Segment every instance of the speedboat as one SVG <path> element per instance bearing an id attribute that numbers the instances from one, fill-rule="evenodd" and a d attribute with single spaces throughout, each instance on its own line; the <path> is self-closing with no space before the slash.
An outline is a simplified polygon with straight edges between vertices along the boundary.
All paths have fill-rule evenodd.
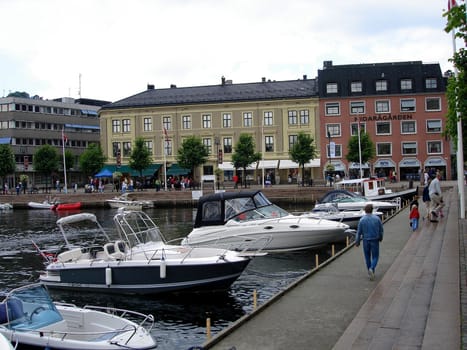
<path id="1" fill-rule="evenodd" d="M 115 197 L 111 199 L 107 199 L 106 202 L 111 208 L 124 208 L 128 210 L 132 210 L 139 211 L 143 209 L 143 202 L 128 197 L 128 193 L 125 193 L 120 196 Z"/>
<path id="2" fill-rule="evenodd" d="M 79 210 L 81 207 L 81 202 L 74 202 L 70 203 L 59 203 L 54 205 L 49 209 L 57 211 L 62 211 Z"/>
<path id="3" fill-rule="evenodd" d="M 14 289 L 7 294 L 0 306 L 0 333 L 13 344 L 17 344 L 19 348 L 60 350 L 95 349 L 100 350 L 127 349 L 154 349 L 157 345 L 150 332 L 154 324 L 154 316 L 126 310 L 106 307 L 91 306 L 87 305 L 81 308 L 73 304 L 53 302 L 45 287 L 40 284 L 31 284 Z"/>
<path id="4" fill-rule="evenodd" d="M 46 258 L 46 270 L 39 277 L 41 282 L 51 288 L 127 294 L 152 294 L 172 292 L 225 290 L 238 278 L 250 262 L 253 254 L 249 252 L 238 252 L 222 249 L 180 246 L 168 243 L 153 220 L 144 212 L 119 209 L 113 220 L 116 226 L 117 239 L 111 239 L 92 213 L 83 213 L 67 216 L 57 220 L 57 224 L 64 238 L 66 249 L 51 259 L 45 254 L 40 254 Z M 94 240 L 86 242 L 76 242 L 78 235 L 94 230 Z"/>
<path id="5" fill-rule="evenodd" d="M 357 229 L 359 221 L 366 213 L 363 209 L 357 210 L 339 210 L 336 204 L 327 204 L 326 209 L 322 208 L 322 209 L 301 214 L 303 216 L 315 218 L 319 219 L 323 219 L 335 221 L 342 222 L 348 225 L 352 229 Z M 373 209 L 373 214 L 377 215 L 378 217 L 382 218 L 383 212 Z"/>
<path id="6" fill-rule="evenodd" d="M 193 230 L 182 240 L 182 244 L 188 246 L 215 246 L 238 250 L 248 249 L 253 250 L 259 249 L 269 252 L 279 252 L 301 250 L 325 245 L 329 243 L 345 241 L 349 226 L 343 223 L 333 221 L 293 215 L 285 210 L 271 203 L 262 192 L 257 191 L 223 192 L 203 196 L 199 199 L 195 222 Z"/>
<path id="7" fill-rule="evenodd" d="M 34 209 L 52 209 L 56 204 L 57 206 L 58 202 L 55 198 L 55 200 L 45 199 L 45 200 L 41 202 L 37 202 L 33 201 L 28 202 L 28 207 Z"/>
<path id="8" fill-rule="evenodd" d="M 328 211 L 330 205 L 337 207 L 338 210 L 353 210 L 359 211 L 364 209 L 367 204 L 372 204 L 374 209 L 381 211 L 388 211 L 400 209 L 401 205 L 400 199 L 393 201 L 380 201 L 372 200 L 347 190 L 331 190 L 324 195 L 315 205 L 311 212 L 324 211 Z"/>

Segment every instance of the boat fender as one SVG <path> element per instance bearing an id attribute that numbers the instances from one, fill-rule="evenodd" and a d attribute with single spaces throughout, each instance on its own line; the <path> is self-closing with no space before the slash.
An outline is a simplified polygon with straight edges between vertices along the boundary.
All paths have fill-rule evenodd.
<path id="1" fill-rule="evenodd" d="M 166 277 L 166 261 L 164 257 L 164 256 L 161 257 L 160 266 L 160 277 L 161 279 L 165 279 Z"/>
<path id="2" fill-rule="evenodd" d="M 112 283 L 112 271 L 110 267 L 107 267 L 105 270 L 105 281 L 107 286 L 110 286 Z"/>

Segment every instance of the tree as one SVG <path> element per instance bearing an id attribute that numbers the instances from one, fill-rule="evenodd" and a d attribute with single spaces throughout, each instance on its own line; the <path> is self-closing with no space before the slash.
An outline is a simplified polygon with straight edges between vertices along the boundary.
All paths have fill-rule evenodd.
<path id="1" fill-rule="evenodd" d="M 374 158 L 376 153 L 375 151 L 375 147 L 373 143 L 370 138 L 369 134 L 365 132 L 361 132 L 360 135 L 361 162 L 363 164 Z M 359 148 L 358 135 L 356 136 L 352 136 L 349 141 L 348 146 L 348 152 L 346 158 L 349 162 L 353 162 L 360 163 L 360 155 Z"/>
<path id="2" fill-rule="evenodd" d="M 138 170 L 140 174 L 140 178 L 143 178 L 142 174 L 143 170 L 147 168 L 151 165 L 152 161 L 151 154 L 143 138 L 140 137 L 135 140 L 135 146 L 132 151 L 130 156 L 129 165 L 132 169 Z"/>
<path id="3" fill-rule="evenodd" d="M 243 168 L 243 173 L 242 180 L 245 188 L 246 186 L 246 168 L 251 164 L 260 160 L 262 156 L 260 152 L 255 152 L 255 143 L 252 135 L 246 134 L 240 134 L 239 139 L 237 143 L 234 148 L 234 152 L 232 155 L 232 162 L 235 169 Z"/>
<path id="4" fill-rule="evenodd" d="M 15 91 L 16 92 L 9 93 L 7 97 L 15 97 L 26 98 L 30 98 L 30 96 L 27 92 L 23 92 Z"/>
<path id="5" fill-rule="evenodd" d="M 292 160 L 293 161 L 299 164 L 302 172 L 302 179 L 305 180 L 305 172 L 304 165 L 317 156 L 313 137 L 300 131 L 297 137 L 297 141 L 293 145 L 289 152 L 289 154 Z M 305 181 L 302 181 L 302 186 L 304 186 Z"/>
<path id="6" fill-rule="evenodd" d="M 12 149 L 10 145 L 8 144 L 1 144 L 0 147 L 0 176 L 3 180 L 2 184 L 3 183 L 5 182 L 5 177 L 10 174 L 14 173 L 16 168 L 15 159 L 15 157 Z"/>
<path id="7" fill-rule="evenodd" d="M 33 157 L 33 163 L 34 169 L 45 176 L 46 180 L 46 190 L 47 192 L 48 180 L 48 176 L 50 176 L 52 172 L 57 171 L 59 167 L 59 159 L 56 148 L 50 145 L 46 144 L 38 148 Z"/>
<path id="8" fill-rule="evenodd" d="M 74 163 L 74 157 L 73 153 L 69 150 L 65 150 L 65 159 L 66 171 L 68 171 L 73 167 Z M 63 159 L 61 159 L 62 167 L 63 169 Z"/>
<path id="9" fill-rule="evenodd" d="M 95 143 L 91 143 L 87 149 L 81 155 L 79 159 L 80 168 L 83 173 L 92 176 L 101 170 L 107 158 L 104 155 L 100 145 Z"/>
<path id="10" fill-rule="evenodd" d="M 183 140 L 182 144 L 178 151 L 177 157 L 177 161 L 181 167 L 185 168 L 190 169 L 192 175 L 194 175 L 195 168 L 207 162 L 208 156 L 208 151 L 206 147 L 202 142 L 201 138 L 195 136 L 191 136 Z"/>
<path id="11" fill-rule="evenodd" d="M 456 148 L 458 144 L 458 134 L 457 125 L 460 118 L 462 124 L 463 144 L 463 153 L 466 154 L 467 150 L 467 100 L 467 52 L 466 48 L 461 48 L 454 53 L 453 57 L 450 61 L 454 64 L 458 72 L 457 77 L 453 74 L 449 77 L 447 90 L 448 110 L 446 124 L 446 134 L 452 138 Z M 447 18 L 447 22 L 445 30 L 448 33 L 455 30 L 455 37 L 462 39 L 467 43 L 467 32 L 466 9 L 466 4 L 453 7 L 442 15 Z"/>

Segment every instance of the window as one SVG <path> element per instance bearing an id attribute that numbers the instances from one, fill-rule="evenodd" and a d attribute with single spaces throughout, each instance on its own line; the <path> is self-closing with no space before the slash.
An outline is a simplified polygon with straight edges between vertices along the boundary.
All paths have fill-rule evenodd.
<path id="1" fill-rule="evenodd" d="M 165 139 L 163 143 L 164 147 L 165 155 L 168 156 L 172 155 L 172 140 L 168 139 Z"/>
<path id="2" fill-rule="evenodd" d="M 124 131 L 122 132 L 127 132 L 127 133 L 131 131 L 131 124 L 130 119 L 124 119 L 122 122 L 123 126 L 122 130 Z"/>
<path id="3" fill-rule="evenodd" d="M 121 131 L 121 125 L 120 120 L 112 120 L 112 132 L 115 133 L 120 133 Z"/>
<path id="4" fill-rule="evenodd" d="M 351 136 L 358 136 L 358 125 L 360 125 L 360 133 L 362 133 L 366 132 L 366 124 L 364 123 L 352 123 L 351 126 Z"/>
<path id="5" fill-rule="evenodd" d="M 300 110 L 300 124 L 303 125 L 308 125 L 309 123 L 309 110 Z"/>
<path id="6" fill-rule="evenodd" d="M 365 112 L 365 102 L 363 101 L 351 101 L 350 104 L 350 114 L 364 114 Z"/>
<path id="7" fill-rule="evenodd" d="M 202 116 L 202 120 L 203 128 L 211 128 L 211 115 L 209 114 L 203 114 Z"/>
<path id="8" fill-rule="evenodd" d="M 389 113 L 390 111 L 390 105 L 388 100 L 377 100 L 375 103 L 375 109 L 376 113 Z"/>
<path id="9" fill-rule="evenodd" d="M 341 125 L 339 124 L 326 124 L 326 137 L 330 136 L 333 137 L 340 137 L 341 135 Z"/>
<path id="10" fill-rule="evenodd" d="M 243 126 L 246 127 L 251 127 L 253 125 L 252 120 L 252 113 L 250 112 L 244 112 L 243 115 Z"/>
<path id="11" fill-rule="evenodd" d="M 376 91 L 387 91 L 387 80 L 377 80 L 375 84 Z"/>
<path id="12" fill-rule="evenodd" d="M 274 152 L 274 137 L 272 136 L 265 136 L 265 152 Z"/>
<path id="13" fill-rule="evenodd" d="M 232 126 L 232 115 L 229 113 L 223 113 L 223 128 L 231 128 Z"/>
<path id="14" fill-rule="evenodd" d="M 163 124 L 163 128 L 168 131 L 173 129 L 172 128 L 171 117 L 169 116 L 163 116 L 162 120 Z"/>
<path id="15" fill-rule="evenodd" d="M 442 145 L 441 141 L 428 141 L 427 144 L 427 152 L 430 154 L 435 154 L 433 153 L 440 154 L 442 153 Z"/>
<path id="16" fill-rule="evenodd" d="M 297 111 L 293 110 L 289 110 L 288 113 L 288 121 L 289 125 L 294 125 L 298 124 L 298 122 Z"/>
<path id="17" fill-rule="evenodd" d="M 388 122 L 377 122 L 376 125 L 376 134 L 379 135 L 387 135 L 391 134 L 391 124 Z"/>
<path id="18" fill-rule="evenodd" d="M 289 150 L 291 150 L 296 142 L 297 142 L 298 138 L 298 135 L 289 135 L 288 139 L 289 141 Z"/>
<path id="19" fill-rule="evenodd" d="M 376 147 L 377 155 L 378 156 L 391 156 L 392 154 L 392 144 L 390 143 L 377 143 Z"/>
<path id="20" fill-rule="evenodd" d="M 325 106 L 325 114 L 330 116 L 333 115 L 340 115 L 340 104 L 337 102 L 333 102 L 331 103 L 326 103 Z"/>
<path id="21" fill-rule="evenodd" d="M 192 127 L 191 116 L 189 115 L 186 115 L 182 116 L 182 128 L 185 129 L 191 129 Z"/>
<path id="22" fill-rule="evenodd" d="M 148 117 L 145 117 L 143 120 L 143 130 L 146 131 L 152 131 L 152 118 Z"/>
<path id="23" fill-rule="evenodd" d="M 427 120 L 427 129 L 426 127 L 427 133 L 437 133 L 441 132 L 442 126 L 441 120 Z"/>
<path id="24" fill-rule="evenodd" d="M 225 137 L 223 140 L 223 148 L 224 154 L 231 153 L 232 153 L 232 138 L 230 137 Z"/>
<path id="25" fill-rule="evenodd" d="M 266 126 L 272 126 L 273 124 L 273 112 L 267 111 L 269 112 L 264 112 L 264 118 L 263 125 Z"/>
<path id="26" fill-rule="evenodd" d="M 117 157 L 118 153 L 120 150 L 120 143 L 118 142 L 113 142 L 112 145 L 112 153 L 113 157 Z"/>
<path id="27" fill-rule="evenodd" d="M 335 153 L 333 158 L 338 158 L 342 157 L 342 145 L 338 144 L 335 144 Z M 330 151 L 330 146 L 331 145 L 327 144 L 327 158 L 331 158 Z"/>
<path id="28" fill-rule="evenodd" d="M 414 112 L 416 109 L 415 99 L 401 99 L 400 102 L 400 110 L 403 111 L 409 111 Z"/>
<path id="29" fill-rule="evenodd" d="M 122 143 L 123 147 L 123 156 L 125 157 L 129 157 L 131 154 L 131 142 L 124 142 Z"/>
<path id="30" fill-rule="evenodd" d="M 436 89 L 437 87 L 437 79 L 435 78 L 426 78 L 425 81 L 425 85 L 426 89 Z"/>
<path id="31" fill-rule="evenodd" d="M 417 146 L 416 142 L 403 142 L 402 145 L 402 154 L 405 155 L 416 155 L 417 153 Z"/>
<path id="32" fill-rule="evenodd" d="M 351 92 L 354 93 L 358 92 L 362 92 L 362 82 L 360 81 L 355 81 L 351 82 Z"/>
<path id="33" fill-rule="evenodd" d="M 401 79 L 400 84 L 401 90 L 412 90 L 413 88 L 413 83 L 412 79 Z"/>
<path id="34" fill-rule="evenodd" d="M 426 98 L 425 103 L 425 107 L 426 111 L 440 111 L 441 109 L 441 100 L 438 96 L 437 98 Z"/>
<path id="35" fill-rule="evenodd" d="M 150 154 L 153 154 L 153 141 L 151 140 L 145 140 L 145 142 L 144 143 L 148 150 Z"/>
<path id="36" fill-rule="evenodd" d="M 211 138 L 203 138 L 203 144 L 206 148 L 208 154 L 212 154 L 212 142 Z"/>
<path id="37" fill-rule="evenodd" d="M 416 122 L 414 121 L 402 121 L 401 124 L 401 133 L 404 134 L 411 134 L 416 133 Z"/>
<path id="38" fill-rule="evenodd" d="M 329 94 L 333 93 L 337 93 L 338 91 L 338 84 L 336 83 L 327 83 L 326 86 L 326 92 Z"/>

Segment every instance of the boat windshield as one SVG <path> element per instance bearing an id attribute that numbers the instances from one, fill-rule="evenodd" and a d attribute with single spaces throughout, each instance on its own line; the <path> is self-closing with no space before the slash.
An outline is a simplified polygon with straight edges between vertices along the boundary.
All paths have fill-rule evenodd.
<path id="1" fill-rule="evenodd" d="M 239 222 L 266 219 L 275 219 L 286 216 L 291 215 L 287 211 L 271 203 L 270 205 L 252 209 L 247 211 L 245 211 L 232 218 L 232 220 Z"/>
<path id="2" fill-rule="evenodd" d="M 36 284 L 18 288 L 11 291 L 0 305 L 0 322 L 10 328 L 18 330 L 29 330 L 41 328 L 46 326 L 64 320 L 56 308 L 47 291 L 43 285 Z"/>
<path id="3" fill-rule="evenodd" d="M 233 218 L 238 216 L 243 213 L 246 213 L 255 209 L 257 213 L 258 211 L 264 207 L 272 206 L 272 204 L 263 194 L 259 192 L 252 197 L 242 197 L 229 199 L 225 201 L 225 220 L 227 221 Z M 265 210 L 265 214 L 267 214 L 268 210 Z M 263 216 L 264 214 L 260 215 Z"/>
<path id="4" fill-rule="evenodd" d="M 138 211 L 121 211 L 114 216 L 114 221 L 121 239 L 125 241 L 129 246 L 130 248 L 140 244 L 144 244 L 150 242 L 162 242 L 166 243 L 165 237 L 163 236 L 158 227 L 150 217 L 146 213 Z"/>

